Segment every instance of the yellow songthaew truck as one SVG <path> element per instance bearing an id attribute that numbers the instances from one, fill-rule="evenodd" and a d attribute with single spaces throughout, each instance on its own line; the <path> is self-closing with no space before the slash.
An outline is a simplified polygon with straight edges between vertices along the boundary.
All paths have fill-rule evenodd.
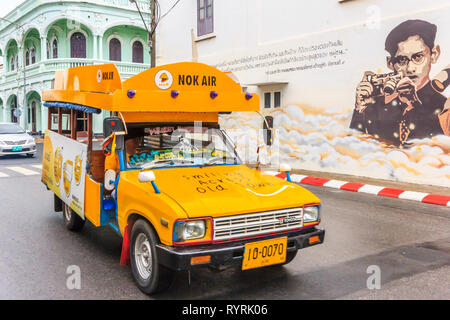
<path id="1" fill-rule="evenodd" d="M 289 263 L 300 249 L 322 243 L 325 231 L 318 227 L 320 220 L 320 200 L 310 192 L 290 181 L 289 170 L 285 168 L 287 181 L 245 166 L 240 159 L 232 142 L 219 125 L 219 114 L 237 111 L 259 111 L 259 97 L 255 94 L 243 92 L 241 86 L 227 74 L 202 63 L 184 62 L 151 68 L 122 82 L 115 66 L 111 64 L 76 67 L 56 72 L 53 88 L 43 92 L 44 106 L 48 107 L 49 126 L 44 139 L 42 181 L 54 194 L 54 211 L 62 211 L 67 228 L 73 231 L 80 230 L 88 219 L 95 227 L 110 226 L 123 238 L 121 264 L 130 264 L 133 277 L 138 287 L 148 295 L 169 287 L 175 271 L 207 266 L 218 269 L 231 265 L 238 265 L 242 270 Z M 103 124 L 102 142 L 95 138 L 92 131 L 92 114 L 108 112 Z"/>

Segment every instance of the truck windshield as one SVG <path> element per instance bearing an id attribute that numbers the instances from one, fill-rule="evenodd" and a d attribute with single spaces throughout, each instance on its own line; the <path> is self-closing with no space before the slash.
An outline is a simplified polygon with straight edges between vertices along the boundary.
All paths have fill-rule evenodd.
<path id="1" fill-rule="evenodd" d="M 127 155 L 127 164 L 129 168 L 134 168 L 138 169 L 177 166 L 202 166 L 232 164 L 240 164 L 241 162 L 233 147 L 224 134 L 219 128 L 214 128 L 198 126 L 183 126 L 175 125 L 173 126 L 159 126 L 132 128 L 128 130 L 128 134 L 125 138 L 125 147 Z"/>

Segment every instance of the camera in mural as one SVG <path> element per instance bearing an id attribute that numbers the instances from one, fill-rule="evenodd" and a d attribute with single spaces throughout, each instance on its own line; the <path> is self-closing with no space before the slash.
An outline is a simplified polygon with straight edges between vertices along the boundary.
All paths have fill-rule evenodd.
<path id="1" fill-rule="evenodd" d="M 386 60 L 390 73 L 379 74 L 368 71 L 364 73 L 363 78 L 356 88 L 356 100 L 350 128 L 372 135 L 376 138 L 398 146 L 406 147 L 412 139 L 432 138 L 449 131 L 443 127 L 440 117 L 446 106 L 447 97 L 443 94 L 449 83 L 449 66 L 432 78 L 430 74 L 432 65 L 438 61 L 441 51 L 440 47 L 436 42 L 437 26 L 429 22 L 421 20 L 407 20 L 395 27 L 387 36 L 385 42 L 385 49 L 389 54 Z"/>
<path id="2" fill-rule="evenodd" d="M 385 94 L 383 93 L 389 94 L 393 94 L 399 81 L 401 80 L 402 76 L 401 74 L 388 73 L 386 74 L 382 74 L 368 75 L 368 79 L 374 88 L 373 93 L 374 96 L 379 96 Z"/>

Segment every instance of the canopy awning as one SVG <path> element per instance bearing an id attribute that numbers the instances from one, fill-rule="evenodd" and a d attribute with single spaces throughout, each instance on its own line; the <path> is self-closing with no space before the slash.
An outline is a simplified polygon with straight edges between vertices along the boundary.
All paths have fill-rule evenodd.
<path id="1" fill-rule="evenodd" d="M 97 114 L 101 113 L 101 109 L 94 108 L 87 106 L 69 103 L 63 102 L 49 102 L 47 101 L 42 104 L 46 107 L 53 107 L 60 108 L 73 109 L 79 111 L 81 111 L 87 113 L 93 113 Z"/>

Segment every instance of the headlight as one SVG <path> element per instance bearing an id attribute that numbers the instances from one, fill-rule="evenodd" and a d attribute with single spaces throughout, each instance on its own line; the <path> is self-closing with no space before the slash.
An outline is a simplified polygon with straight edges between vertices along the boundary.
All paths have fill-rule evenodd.
<path id="1" fill-rule="evenodd" d="M 305 206 L 304 209 L 304 223 L 317 222 L 321 221 L 320 220 L 320 207 L 318 206 Z"/>
<path id="2" fill-rule="evenodd" d="M 26 143 L 26 144 L 30 144 L 35 143 L 35 139 L 33 138 L 29 139 L 28 139 Z"/>
<path id="3" fill-rule="evenodd" d="M 174 229 L 174 241 L 178 242 L 182 242 L 188 240 L 199 239 L 205 236 L 206 229 L 206 225 L 205 220 L 195 220 L 193 221 L 180 221 L 175 224 Z"/>
<path id="4" fill-rule="evenodd" d="M 2 141 L 0 141 L 0 145 L 6 145 L 6 143 Z"/>

